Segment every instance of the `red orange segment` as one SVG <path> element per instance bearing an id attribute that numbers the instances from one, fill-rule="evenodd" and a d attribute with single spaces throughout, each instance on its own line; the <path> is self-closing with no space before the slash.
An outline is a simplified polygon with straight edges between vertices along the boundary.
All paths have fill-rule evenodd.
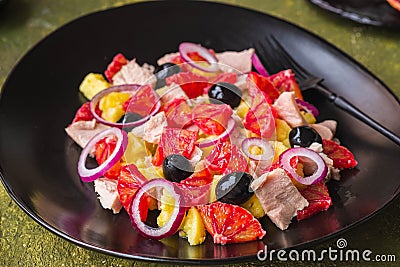
<path id="1" fill-rule="evenodd" d="M 387 0 L 387 1 L 391 6 L 399 11 L 400 11 L 400 0 Z"/>
<path id="2" fill-rule="evenodd" d="M 204 225 L 213 238 L 214 243 L 224 244 L 233 243 L 238 243 L 251 241 L 263 238 L 266 234 L 258 220 L 253 217 L 250 212 L 243 208 L 242 207 L 230 204 L 218 202 L 207 205 L 199 206 L 198 209 L 203 220 Z"/>

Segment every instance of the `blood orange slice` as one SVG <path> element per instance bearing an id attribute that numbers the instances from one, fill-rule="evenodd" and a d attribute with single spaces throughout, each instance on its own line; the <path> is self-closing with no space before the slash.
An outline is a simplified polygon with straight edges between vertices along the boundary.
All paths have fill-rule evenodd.
<path id="1" fill-rule="evenodd" d="M 387 0 L 387 1 L 391 6 L 399 11 L 400 11 L 400 0 Z"/>
<path id="2" fill-rule="evenodd" d="M 332 200 L 330 196 L 329 197 L 329 192 L 327 187 L 323 181 L 322 181 L 315 184 L 308 186 L 300 191 L 301 195 L 309 201 L 309 206 L 308 206 L 302 210 L 297 211 L 297 219 L 302 220 L 312 216 L 320 212 L 328 209 L 332 204 Z"/>
<path id="3" fill-rule="evenodd" d="M 116 136 L 112 136 L 110 137 L 106 137 L 98 141 L 95 145 L 95 150 L 94 154 L 97 162 L 100 165 L 109 158 L 109 157 L 113 152 L 116 146 L 117 142 L 117 138 Z M 106 178 L 113 179 L 118 179 L 119 173 L 120 175 L 121 166 L 120 162 L 118 162 L 108 170 L 104 175 Z"/>
<path id="4" fill-rule="evenodd" d="M 303 99 L 303 97 L 297 82 L 296 82 L 294 73 L 291 69 L 287 69 L 279 72 L 267 78 L 277 89 L 279 93 L 286 92 L 284 91 L 289 92 L 293 91 L 295 93 L 295 97 L 298 99 Z"/>
<path id="5" fill-rule="evenodd" d="M 331 140 L 329 140 L 323 139 L 323 151 L 327 156 L 333 160 L 333 166 L 337 168 L 354 168 L 358 163 L 355 159 L 353 154 L 345 147 L 338 144 Z"/>
<path id="6" fill-rule="evenodd" d="M 142 185 L 147 180 L 140 172 L 134 164 L 129 164 L 131 165 L 126 165 L 122 167 L 118 178 L 117 189 L 120 201 L 123 206 L 129 215 L 131 209 L 132 201 L 136 192 Z M 139 207 L 141 211 L 140 213 L 142 217 L 141 216 L 142 221 L 146 221 L 148 210 L 155 208 L 156 203 L 154 199 L 150 196 L 146 196 L 146 199 L 140 203 Z"/>
<path id="7" fill-rule="evenodd" d="M 258 220 L 253 217 L 251 213 L 242 207 L 230 204 L 218 202 L 207 205 L 199 206 L 198 209 L 202 218 L 207 231 L 211 234 L 215 243 L 223 244 L 232 243 L 238 243 L 251 241 L 263 238 L 266 234 Z"/>

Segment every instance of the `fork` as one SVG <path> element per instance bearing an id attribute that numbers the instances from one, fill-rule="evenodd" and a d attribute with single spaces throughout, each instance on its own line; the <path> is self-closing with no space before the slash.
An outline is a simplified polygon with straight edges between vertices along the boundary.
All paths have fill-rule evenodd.
<path id="1" fill-rule="evenodd" d="M 305 91 L 311 89 L 316 89 L 325 95 L 333 104 L 366 124 L 399 145 L 400 145 L 400 137 L 395 134 L 370 117 L 343 97 L 335 94 L 321 83 L 325 80 L 312 74 L 299 64 L 295 60 L 286 50 L 273 35 L 271 35 L 265 39 L 265 46 L 260 42 L 255 46 L 258 56 L 263 65 L 269 73 L 276 73 L 282 70 L 291 69 L 295 74 L 296 79 L 302 91 Z"/>

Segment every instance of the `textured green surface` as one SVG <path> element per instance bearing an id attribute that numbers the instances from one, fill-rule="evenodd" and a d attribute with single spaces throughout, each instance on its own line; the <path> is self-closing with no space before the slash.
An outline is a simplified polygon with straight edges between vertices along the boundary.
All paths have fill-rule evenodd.
<path id="1" fill-rule="evenodd" d="M 353 57 L 387 84 L 400 97 L 400 31 L 383 29 L 357 24 L 320 10 L 304 0 L 227 0 L 222 2 L 250 8 L 286 19 L 311 31 L 332 43 Z M 2 186 L 0 186 L 0 266 L 157 266 L 144 262 L 138 262 L 117 258 L 81 248 L 47 231 L 28 216 L 12 201 Z M 86 0 L 9 0 L 9 4 L 0 13 L 0 87 L 19 59 L 38 41 L 62 25 L 85 14 L 138 1 Z M 400 201 L 397 200 L 367 222 L 340 236 L 347 239 L 349 246 L 354 249 L 370 249 L 376 254 L 395 254 L 397 258 L 397 267 L 400 260 Z M 270 266 L 310 266 L 311 262 L 274 262 Z M 335 246 L 336 239 L 330 239 L 314 248 L 320 250 Z M 341 265 L 341 262 L 326 262 L 315 265 Z M 360 265 L 356 262 L 346 262 L 346 265 Z M 250 263 L 246 266 L 258 265 L 261 263 Z M 362 266 L 369 266 L 363 262 Z"/>

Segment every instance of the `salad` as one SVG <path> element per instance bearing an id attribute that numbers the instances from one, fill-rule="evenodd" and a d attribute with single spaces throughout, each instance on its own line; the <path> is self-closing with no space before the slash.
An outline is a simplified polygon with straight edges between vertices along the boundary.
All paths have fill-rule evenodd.
<path id="1" fill-rule="evenodd" d="M 82 182 L 93 182 L 102 207 L 116 213 L 127 212 L 135 229 L 145 237 L 159 240 L 175 234 L 187 239 L 190 245 L 198 245 L 204 242 L 207 233 L 212 236 L 214 243 L 221 244 L 244 242 L 265 238 L 267 231 L 258 220 L 266 216 L 281 230 L 287 229 L 294 218 L 301 221 L 328 209 L 332 204 L 326 184 L 331 179 L 340 179 L 340 170 L 354 167 L 358 164 L 352 153 L 334 137 L 337 124 L 334 120 L 317 121 L 318 109 L 304 100 L 293 73 L 290 69 L 273 74 L 268 74 L 251 48 L 241 51 L 225 51 L 219 53 L 197 44 L 185 42 L 180 44 L 177 52 L 164 55 L 157 62 L 157 67 L 147 64 L 140 65 L 135 59 L 129 60 L 121 53 L 116 55 L 103 74 L 89 73 L 80 84 L 80 91 L 88 100 L 77 111 L 72 121 L 66 128 L 66 132 L 82 149 L 77 168 Z M 96 161 L 95 167 L 88 168 L 90 161 Z M 155 214 L 156 220 L 151 222 L 150 213 Z"/>

